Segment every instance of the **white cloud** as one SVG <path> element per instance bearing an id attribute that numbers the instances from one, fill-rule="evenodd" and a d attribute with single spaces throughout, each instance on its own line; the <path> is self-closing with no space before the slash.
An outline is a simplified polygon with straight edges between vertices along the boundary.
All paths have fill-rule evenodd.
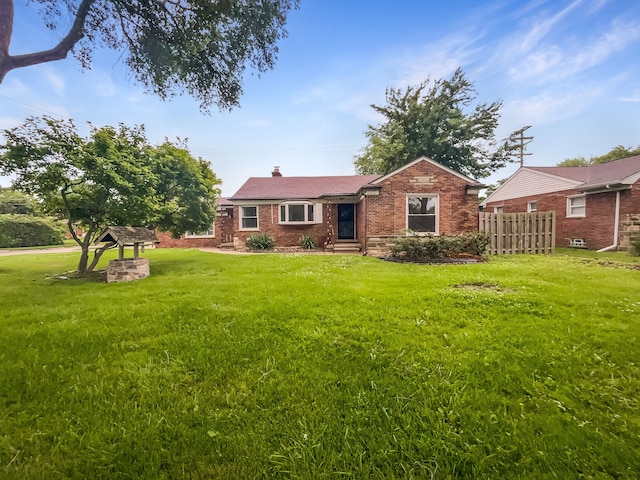
<path id="1" fill-rule="evenodd" d="M 299 106 L 311 103 L 321 102 L 321 103 L 334 101 L 339 94 L 347 88 L 346 82 L 346 78 L 339 79 L 335 78 L 324 78 L 300 92 L 293 98 L 292 102 L 294 106 Z"/>
<path id="2" fill-rule="evenodd" d="M 606 60 L 613 54 L 624 49 L 624 48 L 640 39 L 640 22 L 630 23 L 617 21 L 612 24 L 611 29 L 582 51 L 576 53 L 569 65 L 568 69 L 570 73 L 582 70 L 601 63 Z"/>
<path id="3" fill-rule="evenodd" d="M 92 70 L 85 72 L 87 76 L 86 81 L 93 86 L 93 89 L 96 94 L 101 97 L 114 97 L 118 92 L 118 90 L 110 74 L 109 74 L 103 70 Z"/>
<path id="4" fill-rule="evenodd" d="M 474 21 L 465 22 L 465 27 L 462 32 L 452 33 L 443 37 L 439 37 L 434 41 L 424 44 L 418 49 L 412 49 L 402 54 L 395 52 L 395 56 L 387 61 L 387 68 L 391 68 L 394 73 L 393 86 L 401 88 L 411 85 L 417 85 L 429 79 L 434 80 L 449 76 L 460 66 L 475 64 L 485 59 L 486 53 L 485 37 L 487 32 L 481 28 L 483 20 L 479 18 Z"/>
<path id="5" fill-rule="evenodd" d="M 292 101 L 293 106 L 308 108 L 309 104 L 318 104 L 313 111 L 321 117 L 315 119 L 320 120 L 324 115 L 323 110 L 329 110 L 335 112 L 346 112 L 361 120 L 369 122 L 378 121 L 379 117 L 370 106 L 378 98 L 383 98 L 385 86 L 383 77 L 370 69 L 366 72 L 358 71 L 350 75 L 343 75 L 339 78 L 324 78 L 297 94 Z"/>
<path id="6" fill-rule="evenodd" d="M 65 89 L 66 83 L 64 77 L 58 74 L 55 70 L 51 68 L 47 68 L 44 72 L 45 77 L 47 82 L 53 91 L 59 95 L 63 94 Z"/>
<path id="7" fill-rule="evenodd" d="M 587 12 L 590 15 L 592 15 L 599 12 L 602 8 L 604 8 L 606 4 L 610 3 L 610 0 L 593 0 L 593 2 Z"/>
<path id="8" fill-rule="evenodd" d="M 564 47 L 554 44 L 536 50 L 509 69 L 510 76 L 517 81 L 533 78 L 542 78 L 546 81 L 551 80 L 561 80 L 603 63 L 616 53 L 623 50 L 640 39 L 640 22 L 626 22 L 614 21 L 611 25 L 610 29 L 591 42 L 582 42 L 576 41 L 574 45 Z"/>
<path id="9" fill-rule="evenodd" d="M 28 94 L 30 90 L 22 81 L 16 78 L 12 78 L 9 72 L 8 78 L 4 80 L 1 86 L 0 90 L 0 94 L 5 96 L 14 98 L 19 96 Z"/>
<path id="10" fill-rule="evenodd" d="M 512 80 L 519 82 L 532 79 L 545 82 L 564 79 L 599 65 L 610 59 L 613 55 L 626 49 L 640 39 L 640 20 L 631 16 L 607 19 L 605 8 L 610 0 L 575 0 L 566 7 L 555 13 L 544 8 L 544 4 L 535 4 L 535 9 L 527 8 L 518 13 L 514 19 L 515 23 L 526 26 L 498 40 L 498 54 L 492 59 L 496 64 L 504 66 Z M 608 22 L 608 27 L 604 27 L 604 22 Z M 551 1 L 548 5 L 556 6 Z"/>
<path id="11" fill-rule="evenodd" d="M 0 128 L 1 130 L 8 129 L 15 127 L 23 123 L 23 120 L 17 118 L 11 117 L 0 117 Z"/>
<path id="12" fill-rule="evenodd" d="M 521 54 L 526 53 L 531 51 L 539 45 L 545 37 L 549 35 L 555 27 L 575 9 L 582 3 L 582 0 L 575 0 L 574 2 L 556 14 L 541 21 L 536 22 L 528 32 L 524 36 L 521 40 L 514 45 L 517 51 Z"/>
<path id="13" fill-rule="evenodd" d="M 69 111 L 67 108 L 60 105 L 44 103 L 39 103 L 37 109 L 44 114 L 49 115 L 54 117 L 66 119 L 71 118 Z"/>
<path id="14" fill-rule="evenodd" d="M 563 91 L 555 91 L 548 89 L 526 98 L 520 98 L 509 100 L 504 103 L 501 125 L 510 130 L 514 130 L 525 125 L 534 125 L 539 126 L 574 117 L 586 108 L 607 89 L 602 85 L 592 85 L 575 88 L 568 87 Z"/>

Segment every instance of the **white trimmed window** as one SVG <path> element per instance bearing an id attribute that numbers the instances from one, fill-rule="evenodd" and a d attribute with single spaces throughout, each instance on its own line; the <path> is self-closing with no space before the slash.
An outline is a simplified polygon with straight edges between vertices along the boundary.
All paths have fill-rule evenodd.
<path id="1" fill-rule="evenodd" d="M 279 205 L 279 224 L 303 224 L 322 223 L 322 204 L 315 204 L 308 202 L 288 202 Z"/>
<path id="2" fill-rule="evenodd" d="M 503 213 L 503 206 L 495 206 L 493 207 L 494 213 Z"/>
<path id="3" fill-rule="evenodd" d="M 438 195 L 410 194 L 407 197 L 407 229 L 415 232 L 427 234 L 438 234 Z"/>
<path id="4" fill-rule="evenodd" d="M 186 232 L 185 234 L 185 238 L 215 238 L 215 223 L 213 223 L 210 228 L 210 229 L 200 232 Z"/>
<path id="5" fill-rule="evenodd" d="M 258 206 L 254 205 L 252 206 L 240 206 L 240 230 L 259 230 L 258 219 Z"/>
<path id="6" fill-rule="evenodd" d="M 586 198 L 584 195 L 582 196 L 567 197 L 567 208 L 566 217 L 586 217 Z"/>
<path id="7" fill-rule="evenodd" d="M 527 212 L 537 212 L 537 201 L 529 201 L 527 204 Z"/>

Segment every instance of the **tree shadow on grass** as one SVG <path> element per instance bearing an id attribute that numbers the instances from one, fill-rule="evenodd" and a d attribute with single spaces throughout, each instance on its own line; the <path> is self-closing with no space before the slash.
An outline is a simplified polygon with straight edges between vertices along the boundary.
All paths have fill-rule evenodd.
<path id="1" fill-rule="evenodd" d="M 46 277 L 46 279 L 50 279 L 58 281 L 75 281 L 85 283 L 87 282 L 92 283 L 106 283 L 107 279 L 106 270 L 94 270 L 93 272 L 80 276 L 79 276 L 75 270 L 58 274 L 54 274 Z"/>

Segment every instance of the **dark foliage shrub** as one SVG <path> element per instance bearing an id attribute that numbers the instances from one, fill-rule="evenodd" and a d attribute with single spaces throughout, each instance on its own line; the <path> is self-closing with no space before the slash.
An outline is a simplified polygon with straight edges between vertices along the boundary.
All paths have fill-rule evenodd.
<path id="1" fill-rule="evenodd" d="M 263 233 L 258 233 L 252 235 L 248 238 L 246 243 L 248 248 L 251 250 L 261 251 L 262 250 L 273 250 L 274 246 L 274 239 L 267 234 Z"/>
<path id="2" fill-rule="evenodd" d="M 316 246 L 315 242 L 312 237 L 308 235 L 302 234 L 299 241 L 300 245 L 306 250 L 315 250 Z"/>
<path id="3" fill-rule="evenodd" d="M 0 217 L 0 248 L 7 248 L 37 246 L 52 245 L 58 245 L 63 244 L 64 232 L 64 227 L 50 219 L 25 215 L 2 214 Z"/>
<path id="4" fill-rule="evenodd" d="M 454 236 L 438 236 L 430 235 L 424 236 L 410 231 L 408 235 L 397 237 L 392 241 L 391 252 L 392 256 L 398 257 L 402 257 L 413 260 L 453 257 L 464 255 L 482 255 L 485 251 L 489 243 L 489 236 L 482 232 L 472 232 Z"/>
<path id="5" fill-rule="evenodd" d="M 640 256 L 640 235 L 636 235 L 631 238 L 630 243 L 629 254 L 632 256 Z"/>

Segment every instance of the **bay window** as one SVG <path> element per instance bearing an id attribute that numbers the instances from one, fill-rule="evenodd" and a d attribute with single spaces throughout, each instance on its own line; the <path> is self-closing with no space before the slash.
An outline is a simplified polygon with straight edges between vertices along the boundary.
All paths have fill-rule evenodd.
<path id="1" fill-rule="evenodd" d="M 322 209 L 322 204 L 315 204 L 308 202 L 288 202 L 279 205 L 279 224 L 303 224 L 320 223 L 321 221 Z"/>

